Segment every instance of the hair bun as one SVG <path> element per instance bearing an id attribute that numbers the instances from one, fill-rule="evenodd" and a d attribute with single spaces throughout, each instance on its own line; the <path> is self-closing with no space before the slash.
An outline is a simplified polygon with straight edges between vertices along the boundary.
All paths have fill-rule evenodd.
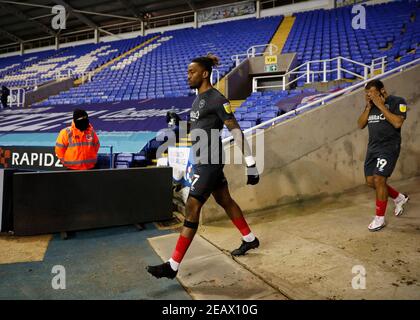
<path id="1" fill-rule="evenodd" d="M 211 53 L 208 53 L 206 57 L 212 61 L 212 66 L 216 66 L 219 65 L 219 58 L 215 55 Z"/>

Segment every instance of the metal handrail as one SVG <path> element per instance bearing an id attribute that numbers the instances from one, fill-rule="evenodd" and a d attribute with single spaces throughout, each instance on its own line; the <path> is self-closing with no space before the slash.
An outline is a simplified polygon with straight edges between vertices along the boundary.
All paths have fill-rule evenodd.
<path id="1" fill-rule="evenodd" d="M 212 73 L 210 77 L 210 81 L 212 85 L 215 83 L 216 83 L 216 89 L 219 89 L 220 76 L 220 72 L 219 70 L 214 68 L 212 71 Z M 213 81 L 213 75 L 216 74 L 216 82 Z"/>
<path id="2" fill-rule="evenodd" d="M 323 104 L 327 101 L 354 90 L 365 85 L 369 81 L 387 76 L 392 74 L 396 72 L 400 72 L 407 68 L 420 62 L 420 58 L 416 59 L 403 65 L 387 71 L 372 77 L 372 78 L 361 81 L 353 85 L 318 99 L 301 107 L 269 120 L 259 124 L 251 128 L 247 129 L 242 132 L 245 134 L 249 134 L 255 130 L 270 124 L 274 125 L 274 123 L 279 121 L 292 115 L 296 115 L 302 111 L 318 104 L 319 103 Z M 233 139 L 232 135 L 222 140 L 223 145 L 224 144 L 228 143 Z"/>
<path id="3" fill-rule="evenodd" d="M 248 48 L 247 53 L 248 57 L 255 57 L 256 52 L 255 51 L 256 48 L 268 47 L 269 49 L 269 50 L 268 54 L 271 55 L 275 54 L 278 50 L 278 48 L 275 44 L 269 43 L 271 44 L 265 44 L 250 46 L 252 47 Z M 273 46 L 275 49 L 274 53 L 273 51 Z M 263 52 L 262 55 L 266 54 L 267 53 Z M 251 49 L 251 53 L 250 51 Z"/>
<path id="4" fill-rule="evenodd" d="M 26 79 L 25 82 L 25 87 L 32 87 L 30 86 L 34 87 L 38 85 L 38 79 L 36 78 L 32 79 Z M 34 84 L 32 85 L 29 83 L 33 82 Z"/>
<path id="5" fill-rule="evenodd" d="M 337 57 L 333 59 L 342 58 L 340 59 L 345 60 L 352 63 L 357 64 L 364 67 L 369 67 L 369 66 L 365 64 L 351 59 L 344 57 L 340 57 L 342 56 L 338 57 Z"/>
<path id="6" fill-rule="evenodd" d="M 381 65 L 381 73 L 385 72 L 385 66 L 386 56 L 378 58 L 373 60 L 370 66 L 366 64 L 347 58 L 339 56 L 339 57 L 321 60 L 316 60 L 308 61 L 284 74 L 268 76 L 264 76 L 254 77 L 252 80 L 252 84 L 253 92 L 255 92 L 259 89 L 274 88 L 281 88 L 286 91 L 286 87 L 295 82 L 297 78 L 294 79 L 286 83 L 285 78 L 291 75 L 300 74 L 306 75 L 306 83 L 311 83 L 311 76 L 313 83 L 315 74 L 323 74 L 323 82 L 327 82 L 327 74 L 333 72 L 333 73 L 337 72 L 337 76 L 336 80 L 342 79 L 342 71 L 361 79 L 368 80 L 369 74 L 373 76 L 375 70 L 374 66 L 377 64 L 376 60 L 380 61 Z M 355 73 L 343 67 L 342 66 L 342 60 L 358 65 L 364 68 L 363 75 Z M 282 78 L 282 84 L 267 86 L 258 86 L 257 81 L 260 79 L 266 79 L 269 78 Z M 323 63 L 323 70 L 311 70 L 311 65 L 316 63 Z M 327 69 L 326 62 L 332 62 L 337 60 L 337 68 L 331 69 Z M 296 71 L 305 68 L 306 66 L 306 71 Z M 301 76 L 297 79 L 303 78 Z"/>
<path id="7" fill-rule="evenodd" d="M 241 62 L 240 57 L 247 57 L 245 58 L 255 57 L 256 55 L 260 55 L 262 56 L 267 54 L 272 55 L 278 52 L 278 47 L 274 44 L 269 43 L 271 44 L 267 44 L 255 45 L 248 48 L 246 53 L 231 55 L 231 60 L 236 62 L 236 66 L 238 66 Z M 260 53 L 262 54 L 257 54 L 255 51 L 256 48 L 260 48 L 261 47 L 268 47 L 269 49 L 268 53 L 266 52 Z M 274 47 L 275 51 L 272 51 Z"/>
<path id="8" fill-rule="evenodd" d="M 231 60 L 234 61 L 235 61 L 235 58 L 238 57 L 248 57 L 248 54 L 246 53 L 242 53 L 244 54 L 236 54 L 231 56 Z"/>
<path id="9" fill-rule="evenodd" d="M 89 83 L 92 79 L 92 77 L 94 73 L 93 71 L 85 71 L 87 72 L 77 73 L 79 74 L 74 74 L 76 77 L 77 75 L 77 77 L 82 79 L 82 84 L 85 83 L 86 76 Z"/>
<path id="10" fill-rule="evenodd" d="M 341 70 L 345 71 L 345 72 L 350 74 L 354 76 L 362 79 L 366 79 L 367 77 L 362 76 L 353 72 L 342 67 Z"/>
<path id="11" fill-rule="evenodd" d="M 80 78 L 82 79 L 82 83 L 85 83 L 86 79 L 90 82 L 94 73 L 93 71 L 88 71 L 76 73 L 71 69 L 63 69 L 61 70 L 57 70 L 55 75 L 55 79 L 58 81 L 63 80 L 61 79 L 76 78 Z M 63 72 L 65 72 L 64 76 L 63 73 Z"/>
<path id="12" fill-rule="evenodd" d="M 9 88 L 10 92 L 9 97 L 9 106 L 11 107 L 15 105 L 17 106 L 15 107 L 24 107 L 25 105 L 25 96 L 26 90 L 23 88 L 17 87 L 13 87 L 15 88 Z M 14 93 L 14 92 L 16 92 L 15 96 Z"/>
<path id="13" fill-rule="evenodd" d="M 64 79 L 66 78 L 70 78 L 75 75 L 72 69 L 62 69 L 60 70 L 56 70 L 55 75 L 55 79 L 58 80 Z M 63 71 L 67 73 L 63 77 Z"/>
<path id="14" fill-rule="evenodd" d="M 373 74 L 375 70 L 375 66 L 379 64 L 380 64 L 381 69 L 381 73 L 383 73 L 385 69 L 385 66 L 387 57 L 385 56 L 382 57 L 373 59 L 371 63 L 371 74 Z"/>

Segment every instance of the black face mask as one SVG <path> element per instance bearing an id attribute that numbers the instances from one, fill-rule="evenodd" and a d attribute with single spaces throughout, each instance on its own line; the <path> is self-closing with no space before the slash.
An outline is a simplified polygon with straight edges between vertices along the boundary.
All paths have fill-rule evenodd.
<path id="1" fill-rule="evenodd" d="M 85 118 L 87 119 L 76 120 L 74 121 L 76 128 L 80 130 L 81 131 L 85 131 L 89 126 L 89 119 Z"/>

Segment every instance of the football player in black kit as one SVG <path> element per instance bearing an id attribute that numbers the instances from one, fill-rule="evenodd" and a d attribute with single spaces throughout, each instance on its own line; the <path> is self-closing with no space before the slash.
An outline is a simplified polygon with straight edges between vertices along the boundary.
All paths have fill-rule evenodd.
<path id="1" fill-rule="evenodd" d="M 395 205 L 394 214 L 399 217 L 403 212 L 404 206 L 409 199 L 408 195 L 400 193 L 387 184 L 387 178 L 391 176 L 399 156 L 401 141 L 401 128 L 406 118 L 407 108 L 406 102 L 403 98 L 387 94 L 383 84 L 380 80 L 372 80 L 365 85 L 366 102 L 366 106 L 364 111 L 358 119 L 358 125 L 361 130 L 368 125 L 369 136 L 369 140 L 364 168 L 367 185 L 376 190 L 376 216 L 367 228 L 371 231 L 377 231 L 381 229 L 385 226 L 385 214 L 389 195 L 393 200 Z"/>
<path id="2" fill-rule="evenodd" d="M 237 203 L 232 199 L 228 188 L 228 184 L 223 172 L 223 148 L 220 136 L 220 131 L 225 125 L 231 132 L 236 144 L 241 148 L 247 167 L 248 184 L 254 185 L 259 182 L 259 174 L 256 167 L 256 163 L 249 146 L 232 112 L 229 101 L 210 84 L 211 69 L 218 64 L 218 57 L 209 55 L 192 60 L 188 67 L 188 81 L 191 89 L 198 89 L 198 95 L 193 103 L 190 115 L 191 125 L 191 139 L 194 144 L 191 151 L 195 152 L 196 159 L 193 168 L 193 178 L 186 206 L 186 214 L 184 224 L 176 246 L 169 261 L 160 265 L 146 267 L 149 273 L 158 278 L 164 277 L 172 279 L 177 275 L 179 265 L 189 247 L 198 228 L 201 209 L 211 194 L 222 208 L 242 234 L 242 243 L 239 248 L 230 253 L 234 256 L 244 255 L 247 251 L 259 247 L 259 241 L 251 231 Z M 216 143 L 211 143 L 212 131 L 214 137 L 214 129 L 218 132 Z M 203 132 L 207 137 L 203 141 Z M 197 146 L 199 146 L 199 154 L 197 154 Z M 197 135 L 200 139 L 193 139 Z"/>

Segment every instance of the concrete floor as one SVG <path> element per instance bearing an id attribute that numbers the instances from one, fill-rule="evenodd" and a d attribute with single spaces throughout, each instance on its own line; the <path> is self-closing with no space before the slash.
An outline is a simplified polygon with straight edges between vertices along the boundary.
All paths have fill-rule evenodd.
<path id="1" fill-rule="evenodd" d="M 147 265 L 160 263 L 160 259 L 150 247 L 146 239 L 170 233 L 170 231 L 157 230 L 154 224 L 146 224 L 144 230 L 139 231 L 133 226 L 128 226 L 82 231 L 76 232 L 75 237 L 67 240 L 61 240 L 59 235 L 34 237 L 18 237 L 0 236 L 0 267 L 0 300 L 19 299 L 36 299 L 59 300 L 76 299 L 85 300 L 90 299 L 143 300 L 187 300 L 192 299 L 178 281 L 157 281 L 147 273 L 145 269 Z M 66 282 L 66 289 L 53 289 L 52 283 L 56 273 L 52 272 L 54 266 L 61 266 L 65 268 Z"/>
<path id="2" fill-rule="evenodd" d="M 231 300 L 235 299 L 248 300 L 262 299 L 266 300 L 270 299 L 287 299 L 283 295 L 279 294 L 278 290 L 272 287 L 263 280 L 233 260 L 230 256 L 225 254 L 216 247 L 204 239 L 199 235 L 197 235 L 191 245 L 184 258 L 178 273 L 177 278 L 193 299 L 200 300 Z M 176 242 L 179 236 L 178 234 L 170 234 L 149 239 L 150 244 L 163 261 L 167 261 L 170 257 Z"/>
<path id="3" fill-rule="evenodd" d="M 144 268 L 150 264 L 156 264 L 170 256 L 178 237 L 174 230 L 157 230 L 152 223 L 147 225 L 145 230 L 139 232 L 134 226 L 121 227 L 78 232 L 75 238 L 64 241 L 58 235 L 33 238 L 0 237 L 0 299 L 228 299 L 258 299 L 273 300 L 296 299 L 420 299 L 420 177 L 391 184 L 398 190 L 410 194 L 411 199 L 403 216 L 397 218 L 392 214 L 393 204 L 389 201 L 387 213 L 388 226 L 382 230 L 373 234 L 366 229 L 375 212 L 374 192 L 365 186 L 339 196 L 290 205 L 247 215 L 247 219 L 253 231 L 260 238 L 261 245 L 259 249 L 250 251 L 246 256 L 233 259 L 229 252 L 239 246 L 241 239 L 239 233 L 228 220 L 202 226 L 180 268 L 177 280 L 153 279 Z M 64 265 L 67 273 L 67 290 L 53 290 L 51 284 L 54 265 Z M 362 266 L 366 272 L 365 289 L 353 289 L 352 281 L 356 274 L 352 273 L 353 266 Z"/>
<path id="4" fill-rule="evenodd" d="M 369 232 L 367 227 L 375 213 L 374 192 L 366 186 L 340 196 L 286 206 L 266 211 L 248 215 L 247 219 L 254 233 L 259 237 L 261 244 L 259 249 L 250 251 L 248 255 L 235 259 L 238 265 L 264 281 L 273 288 L 277 289 L 280 299 L 287 297 L 293 299 L 420 299 L 420 177 L 398 182 L 391 183 L 397 190 L 409 194 L 411 199 L 403 216 L 397 218 L 393 214 L 393 202 L 389 201 L 386 215 L 388 225 L 379 232 Z M 227 254 L 239 244 L 239 234 L 228 220 L 200 227 L 199 234 L 205 239 Z M 354 289 L 352 285 L 353 278 L 362 276 L 361 272 L 365 272 L 365 289 Z M 356 274 L 357 270 L 352 270 L 354 266 L 362 266 L 364 270 Z M 220 275 L 224 272 L 225 265 L 218 265 Z"/>

